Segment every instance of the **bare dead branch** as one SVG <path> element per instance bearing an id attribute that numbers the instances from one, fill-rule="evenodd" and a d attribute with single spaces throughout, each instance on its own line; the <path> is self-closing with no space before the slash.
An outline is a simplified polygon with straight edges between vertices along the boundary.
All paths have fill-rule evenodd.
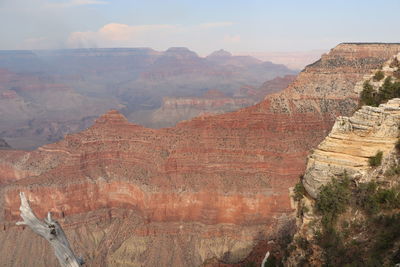
<path id="1" fill-rule="evenodd" d="M 80 267 L 84 261 L 75 256 L 71 248 L 63 230 L 58 222 L 52 219 L 50 211 L 44 221 L 40 221 L 33 212 L 28 202 L 24 193 L 20 191 L 20 197 L 21 201 L 20 212 L 21 210 L 20 216 L 22 217 L 23 221 L 15 223 L 18 225 L 25 225 L 32 229 L 32 231 L 49 241 L 53 248 L 56 256 L 59 262 L 62 267 Z"/>

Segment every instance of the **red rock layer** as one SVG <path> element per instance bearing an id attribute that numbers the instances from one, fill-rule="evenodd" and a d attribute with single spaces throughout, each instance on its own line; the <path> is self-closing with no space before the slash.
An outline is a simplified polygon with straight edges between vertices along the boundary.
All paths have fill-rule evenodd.
<path id="1" fill-rule="evenodd" d="M 4 167 L 0 173 L 2 199 L 0 203 L 2 210 L 0 220 L 6 229 L 0 236 L 0 242 L 19 245 L 10 239 L 13 235 L 23 241 L 23 234 L 17 234 L 14 227 L 8 225 L 16 219 L 18 212 L 18 191 L 26 191 L 34 208 L 42 216 L 46 210 L 52 210 L 60 217 L 70 218 L 71 224 L 67 228 L 72 237 L 74 245 L 80 247 L 76 233 L 87 227 L 86 235 L 97 236 L 91 241 L 82 241 L 85 245 L 84 252 L 89 265 L 99 266 L 99 259 L 115 266 L 133 265 L 196 266 L 202 263 L 205 259 L 214 257 L 233 262 L 245 257 L 250 252 L 251 244 L 248 240 L 254 240 L 261 234 L 269 238 L 280 225 L 287 222 L 291 215 L 289 187 L 293 186 L 304 169 L 307 153 L 323 139 L 330 129 L 336 115 L 351 113 L 356 106 L 357 96 L 353 90 L 355 83 L 400 50 L 400 45 L 368 44 L 341 44 L 315 64 L 308 66 L 283 93 L 270 96 L 257 105 L 227 114 L 198 118 L 179 124 L 175 127 L 155 130 L 128 123 L 125 118 L 116 111 L 112 111 L 98 119 L 94 126 L 83 132 L 68 136 L 62 142 L 44 146 L 34 152 L 16 152 L 0 151 L 0 164 Z M 122 228 L 129 221 L 121 215 L 110 216 L 110 224 L 99 226 L 97 233 L 90 225 L 100 219 L 89 220 L 88 216 L 93 212 L 101 211 L 106 213 L 116 209 L 133 213 L 140 218 L 141 226 L 130 224 Z M 6 266 L 19 257 L 20 262 L 27 254 L 8 255 L 8 250 L 0 250 L 1 257 L 7 259 Z M 151 233 L 137 230 L 154 223 L 161 226 Z M 223 231 L 220 240 L 217 233 L 228 225 L 236 237 Z M 107 227 L 117 227 L 121 229 L 116 236 L 110 236 Z M 163 243 L 163 247 L 156 251 L 152 246 Z M 168 242 L 163 230 L 168 229 Z M 74 224 L 75 230 L 69 229 Z"/>

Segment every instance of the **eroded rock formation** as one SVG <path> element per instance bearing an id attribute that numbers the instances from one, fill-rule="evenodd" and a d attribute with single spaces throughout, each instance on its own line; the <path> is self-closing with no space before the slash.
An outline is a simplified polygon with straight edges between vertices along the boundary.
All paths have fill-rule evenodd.
<path id="1" fill-rule="evenodd" d="M 336 122 L 331 132 L 312 154 L 308 159 L 307 170 L 304 176 L 304 185 L 308 193 L 315 198 L 320 187 L 335 178 L 346 172 L 353 177 L 362 177 L 370 168 L 368 161 L 370 157 L 375 156 L 378 151 L 388 154 L 392 150 L 398 138 L 398 131 L 400 119 L 400 99 L 394 99 L 377 107 L 364 106 L 351 117 L 339 117 Z"/>
<path id="2" fill-rule="evenodd" d="M 278 77 L 272 80 L 265 82 L 261 87 L 257 88 L 250 86 L 245 86 L 239 89 L 237 93 L 233 96 L 229 96 L 218 90 L 208 90 L 202 97 L 164 97 L 162 106 L 158 109 L 154 111 L 144 112 L 143 111 L 134 113 L 129 116 L 130 121 L 135 121 L 142 125 L 153 128 L 170 127 L 176 125 L 178 122 L 188 120 L 197 116 L 205 116 L 215 114 L 220 114 L 233 111 L 256 104 L 264 99 L 266 95 L 282 91 L 297 77 L 293 75 L 287 75 L 283 77 Z"/>
<path id="3" fill-rule="evenodd" d="M 289 191 L 305 168 L 306 156 L 330 131 L 336 116 L 351 114 L 357 105 L 358 94 L 353 90 L 356 83 L 400 50 L 400 45 L 378 44 L 341 44 L 314 64 L 307 67 L 288 88 L 281 93 L 269 96 L 257 105 L 226 114 L 196 118 L 179 124 L 175 127 L 155 130 L 132 124 L 116 111 L 111 111 L 99 118 L 92 127 L 80 133 L 67 136 L 63 141 L 42 147 L 33 152 L 13 151 L 0 151 L 1 210 L 0 219 L 3 229 L 0 233 L 0 242 L 7 245 L 0 248 L 0 255 L 6 266 L 27 263 L 26 253 L 39 256 L 30 264 L 40 265 L 44 262 L 56 262 L 43 253 L 47 246 L 26 231 L 11 226 L 18 216 L 18 191 L 25 192 L 34 210 L 40 215 L 50 209 L 59 218 L 75 251 L 81 251 L 89 266 L 157 266 L 198 266 L 208 259 L 214 258 L 227 263 L 237 262 L 245 258 L 259 241 L 271 239 L 280 227 L 293 220 L 293 213 Z M 34 240 L 27 244 L 28 238 Z"/>

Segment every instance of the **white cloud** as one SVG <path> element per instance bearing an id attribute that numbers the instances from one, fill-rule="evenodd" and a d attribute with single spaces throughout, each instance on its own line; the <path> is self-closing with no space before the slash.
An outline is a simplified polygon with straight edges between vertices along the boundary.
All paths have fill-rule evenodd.
<path id="1" fill-rule="evenodd" d="M 109 3 L 105 1 L 95 0 L 68 0 L 70 1 L 58 2 L 53 2 L 49 3 L 44 7 L 53 8 L 66 8 L 79 6 L 88 5 L 102 5 L 107 4 Z"/>
<path id="2" fill-rule="evenodd" d="M 113 46 L 111 45 L 121 46 L 146 45 L 153 42 L 155 43 L 159 42 L 160 38 L 179 32 L 181 26 L 163 24 L 157 25 L 130 25 L 115 23 L 111 23 L 105 25 L 97 31 L 77 32 L 70 33 L 67 43 L 69 47 L 82 47 L 105 46 Z"/>
<path id="3" fill-rule="evenodd" d="M 231 22 L 210 22 L 206 23 L 200 24 L 200 27 L 203 28 L 216 28 L 232 26 L 235 23 Z"/>

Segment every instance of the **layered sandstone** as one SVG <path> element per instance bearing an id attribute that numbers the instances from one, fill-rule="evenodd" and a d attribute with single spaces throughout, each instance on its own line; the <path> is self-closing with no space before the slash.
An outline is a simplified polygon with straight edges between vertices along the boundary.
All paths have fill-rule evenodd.
<path id="1" fill-rule="evenodd" d="M 308 159 L 307 165 L 307 169 L 305 173 L 303 183 L 307 191 L 311 197 L 316 198 L 320 187 L 326 184 L 334 178 L 339 176 L 345 172 L 355 178 L 364 177 L 370 168 L 368 160 L 380 151 L 385 155 L 389 154 L 397 140 L 398 136 L 400 109 L 400 99 L 391 99 L 386 103 L 382 104 L 378 107 L 364 106 L 359 109 L 350 117 L 338 117 L 330 133 L 318 147 L 313 152 Z M 379 91 L 384 82 L 384 78 L 379 81 L 375 81 L 373 77 L 376 73 L 372 72 L 363 77 L 355 86 L 354 91 L 360 94 L 365 83 L 369 83 L 374 89 Z M 394 72 L 398 70 L 393 64 L 394 59 L 400 57 L 400 54 L 397 54 L 382 64 L 380 68 L 386 77 L 393 77 Z"/>
<path id="2" fill-rule="evenodd" d="M 234 96 L 229 96 L 218 90 L 208 90 L 202 97 L 164 97 L 162 105 L 159 109 L 153 111 L 137 112 L 132 114 L 128 117 L 130 121 L 134 121 L 144 126 L 153 128 L 170 127 L 175 125 L 179 122 L 188 120 L 198 116 L 208 116 L 214 114 L 221 114 L 234 111 L 246 107 L 253 105 L 261 101 L 266 95 L 282 91 L 297 77 L 293 75 L 287 75 L 283 77 L 278 77 L 264 83 L 261 87 L 257 88 L 252 86 L 244 86 L 237 91 Z"/>
<path id="3" fill-rule="evenodd" d="M 398 133 L 400 118 L 400 99 L 391 99 L 387 104 L 382 104 L 378 107 L 364 106 L 360 109 L 351 117 L 339 117 L 335 123 L 331 132 L 309 157 L 303 183 L 308 193 L 314 198 L 318 195 L 318 190 L 321 186 L 326 184 L 334 178 L 346 172 L 353 177 L 361 177 L 365 175 L 370 168 L 368 161 L 370 157 L 375 156 L 378 151 L 382 151 L 384 155 L 388 155 L 392 151 L 394 146 L 398 139 Z"/>
<path id="4" fill-rule="evenodd" d="M 28 231 L 12 226 L 18 216 L 18 191 L 25 191 L 34 208 L 41 216 L 48 210 L 52 210 L 64 225 L 75 251 L 81 251 L 89 266 L 198 266 L 208 259 L 215 258 L 225 262 L 237 262 L 246 257 L 258 242 L 272 239 L 278 228 L 293 220 L 293 212 L 288 192 L 305 168 L 306 155 L 327 135 L 337 115 L 350 115 L 356 107 L 358 94 L 354 90 L 356 83 L 377 68 L 390 57 L 400 51 L 400 45 L 380 44 L 341 44 L 314 64 L 307 67 L 285 91 L 269 96 L 257 105 L 226 114 L 203 117 L 180 123 L 176 127 L 154 130 L 130 123 L 116 111 L 112 111 L 99 118 L 92 127 L 78 134 L 69 135 L 62 141 L 31 152 L 15 151 L 0 151 L 1 174 L 1 222 L 3 229 L 0 235 L 0 242 L 7 245 L 0 249 L 0 256 L 7 267 L 15 263 L 23 265 L 28 263 L 27 253 L 38 256 L 32 261 L 37 265 L 54 261 L 45 250 L 45 245 Z M 33 241 L 25 245 L 30 237 Z"/>

